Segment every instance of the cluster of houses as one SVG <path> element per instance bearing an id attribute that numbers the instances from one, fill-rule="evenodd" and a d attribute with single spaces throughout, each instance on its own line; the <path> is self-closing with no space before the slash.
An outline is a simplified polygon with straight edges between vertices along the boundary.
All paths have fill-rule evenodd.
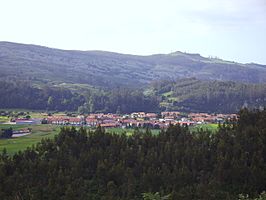
<path id="1" fill-rule="evenodd" d="M 124 115 L 108 113 L 109 114 L 100 113 L 94 114 L 90 114 L 86 116 L 81 115 L 76 117 L 71 117 L 63 115 L 59 115 L 51 116 L 47 117 L 46 121 L 48 124 L 63 125 L 80 126 L 82 125 L 90 127 L 95 127 L 99 126 L 107 128 L 112 128 L 116 127 L 127 128 L 138 127 L 147 128 L 167 128 L 171 124 L 175 125 L 176 124 L 192 126 L 191 125 L 206 123 L 216 123 L 223 122 L 228 119 L 238 118 L 236 114 L 218 114 L 196 113 L 190 113 L 186 115 L 182 114 L 179 112 L 170 112 L 162 112 L 158 114 L 156 113 L 135 112 L 130 114 L 126 114 Z"/>

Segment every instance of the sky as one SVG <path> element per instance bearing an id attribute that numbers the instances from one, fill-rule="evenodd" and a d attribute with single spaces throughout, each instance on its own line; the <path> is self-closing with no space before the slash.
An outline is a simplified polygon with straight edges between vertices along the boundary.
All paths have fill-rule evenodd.
<path id="1" fill-rule="evenodd" d="M 262 64 L 266 64 L 266 0 L 22 0 L 0 0 L 0 41 L 6 41 L 30 44 L 34 44 L 56 48 L 82 50 L 101 50 L 141 55 L 146 55 L 179 51 L 190 53 L 199 53 L 204 56 L 218 57 L 227 60 L 245 63 L 253 62 Z"/>

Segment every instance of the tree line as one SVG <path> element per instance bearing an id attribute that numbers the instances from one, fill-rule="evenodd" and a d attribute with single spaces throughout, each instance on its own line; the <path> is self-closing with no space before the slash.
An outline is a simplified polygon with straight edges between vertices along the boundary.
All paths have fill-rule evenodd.
<path id="1" fill-rule="evenodd" d="M 140 111 L 149 112 L 157 112 L 167 110 L 177 110 L 186 112 L 231 113 L 238 112 L 242 107 L 253 108 L 257 108 L 266 106 L 266 84 L 248 84 L 233 82 L 209 81 L 203 81 L 193 78 L 189 79 L 184 79 L 173 81 L 158 81 L 140 88 L 101 88 L 78 86 L 75 84 L 68 84 L 69 88 L 61 85 L 33 85 L 29 82 L 16 80 L 10 81 L 5 80 L 0 81 L 0 102 L 1 108 L 17 108 L 41 110 L 60 111 L 73 111 L 81 113 L 94 113 L 98 112 L 111 113 L 128 113 Z"/>
<path id="2" fill-rule="evenodd" d="M 110 134 L 100 127 L 95 131 L 90 131 L 83 128 L 78 129 L 72 128 L 62 128 L 60 134 L 53 139 L 45 139 L 35 146 L 12 156 L 3 151 L 0 157 L 0 198 L 8 200 L 15 199 L 61 199 L 120 200 L 139 200 L 145 198 L 182 200 L 205 199 L 215 200 L 236 199 L 240 198 L 245 199 L 254 198 L 260 194 L 264 195 L 266 183 L 266 110 L 257 110 L 251 111 L 245 109 L 240 112 L 239 121 L 231 121 L 219 126 L 219 130 L 214 134 L 205 130 L 199 130 L 193 133 L 189 131 L 188 127 L 170 126 L 167 130 L 163 130 L 157 135 L 153 135 L 148 129 L 144 132 L 136 131 L 131 137 L 124 134 Z"/>
<path id="3" fill-rule="evenodd" d="M 250 108 L 257 108 L 266 106 L 266 84 L 252 84 L 242 83 L 230 81 L 208 81 L 200 80 L 193 78 L 187 79 L 182 79 L 175 81 L 162 81 L 156 82 L 152 84 L 151 88 L 156 96 L 160 96 L 165 108 L 169 110 L 180 110 L 188 112 L 207 112 L 211 113 L 215 112 L 226 113 L 233 113 L 238 112 L 241 108 L 245 107 Z"/>
<path id="4" fill-rule="evenodd" d="M 54 111 L 75 111 L 81 113 L 111 112 L 112 113 L 130 113 L 136 111 L 142 111 L 146 112 L 159 110 L 159 100 L 155 97 L 146 97 L 141 90 L 136 90 L 128 88 L 118 88 L 105 90 L 101 89 L 90 90 L 86 90 L 86 92 L 74 91 L 63 87 L 45 86 L 33 86 L 30 82 L 22 81 L 0 81 L 0 104 L 2 109 L 7 108 L 17 108 Z"/>

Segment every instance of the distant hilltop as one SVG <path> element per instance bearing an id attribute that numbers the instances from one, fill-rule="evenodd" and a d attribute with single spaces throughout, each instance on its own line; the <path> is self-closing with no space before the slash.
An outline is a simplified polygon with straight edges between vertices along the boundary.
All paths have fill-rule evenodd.
<path id="1" fill-rule="evenodd" d="M 6 42 L 0 42 L 0 71 L 1 69 L 0 79 L 11 79 L 15 77 L 21 80 L 31 80 L 32 82 L 53 84 L 68 83 L 89 84 L 95 86 L 111 87 L 114 86 L 127 86 L 132 87 L 145 85 L 156 80 L 175 80 L 181 78 L 187 78 L 194 77 L 198 79 L 207 80 L 234 81 L 249 83 L 266 83 L 266 66 L 253 63 L 247 64 L 243 64 L 210 57 L 209 58 L 203 57 L 199 54 L 182 53 L 178 51 L 168 54 L 158 54 L 146 56 L 140 56 L 101 51 L 89 51 L 63 50 L 33 45 L 21 44 Z"/>

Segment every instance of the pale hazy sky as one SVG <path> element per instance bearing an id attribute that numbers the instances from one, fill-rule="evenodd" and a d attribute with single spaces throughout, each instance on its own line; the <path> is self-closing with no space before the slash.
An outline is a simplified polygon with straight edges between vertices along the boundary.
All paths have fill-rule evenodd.
<path id="1" fill-rule="evenodd" d="M 35 44 L 52 47 L 66 49 L 89 50 L 103 50 L 143 55 L 158 53 L 169 53 L 175 51 L 183 51 L 193 53 L 199 53 L 205 56 L 217 56 L 224 59 L 242 62 L 254 62 L 266 64 L 266 0 L 0 0 L 0 41 L 6 41 Z"/>

